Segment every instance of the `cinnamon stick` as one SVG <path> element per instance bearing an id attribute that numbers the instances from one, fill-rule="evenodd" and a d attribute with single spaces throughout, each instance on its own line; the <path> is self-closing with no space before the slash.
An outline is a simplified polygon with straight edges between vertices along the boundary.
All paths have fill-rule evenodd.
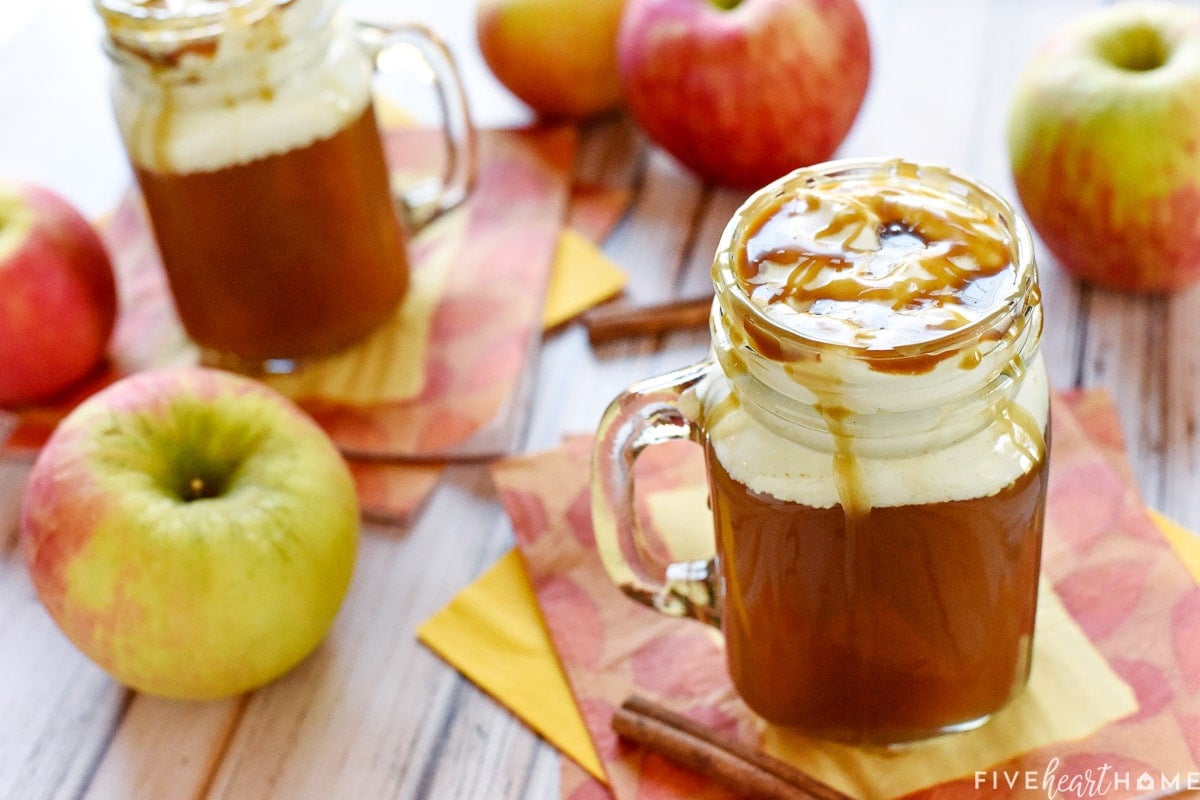
<path id="1" fill-rule="evenodd" d="M 707 776 L 739 794 L 764 800 L 852 800 L 848 796 L 789 765 L 735 739 L 634 694 L 614 714 L 612 726 L 617 733 L 677 763 Z"/>
<path id="2" fill-rule="evenodd" d="M 713 300 L 710 296 L 700 297 L 640 306 L 632 306 L 615 304 L 598 307 L 582 315 L 592 346 L 615 339 L 658 334 L 690 328 L 701 328 L 706 326 Z"/>

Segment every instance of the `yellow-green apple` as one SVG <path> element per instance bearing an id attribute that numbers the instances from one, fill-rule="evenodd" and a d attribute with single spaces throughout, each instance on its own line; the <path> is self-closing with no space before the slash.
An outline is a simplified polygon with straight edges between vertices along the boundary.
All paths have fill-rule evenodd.
<path id="1" fill-rule="evenodd" d="M 496 79 L 541 116 L 580 119 L 614 109 L 621 104 L 621 88 L 616 67 L 615 40 L 624 0 L 481 0 L 476 10 L 476 32 L 481 53 Z"/>
<path id="2" fill-rule="evenodd" d="M 13 406 L 43 400 L 77 382 L 95 369 L 105 354 L 117 314 L 116 284 L 109 256 L 96 230 L 65 198 L 45 188 L 26 183 L 0 182 L 0 406 Z"/>
<path id="3" fill-rule="evenodd" d="M 1128 2 L 1097 9 L 1072 19 L 1041 46 L 1022 71 L 1010 109 L 1008 144 L 1015 186 L 1030 222 L 1064 268 L 1081 279 L 1121 291 L 1164 293 L 1200 281 L 1200 10 L 1169 3 Z"/>
<path id="4" fill-rule="evenodd" d="M 617 38 L 618 65 L 629 111 L 653 141 L 706 180 L 742 188 L 757 188 L 797 167 L 825 160 L 834 153 L 851 128 L 867 90 L 871 67 L 870 44 L 867 25 L 855 0 L 629 0 Z"/>
<path id="5" fill-rule="evenodd" d="M 20 544 L 39 599 L 68 638 L 86 655 L 121 683 L 150 694 L 182 698 L 214 698 L 236 694 L 269 682 L 297 664 L 322 641 L 336 616 L 351 579 L 360 527 L 357 499 L 347 464 L 320 427 L 282 395 L 249 378 L 207 368 L 185 367 L 144 372 L 123 378 L 82 402 L 58 425 L 33 465 L 21 513 Z"/>

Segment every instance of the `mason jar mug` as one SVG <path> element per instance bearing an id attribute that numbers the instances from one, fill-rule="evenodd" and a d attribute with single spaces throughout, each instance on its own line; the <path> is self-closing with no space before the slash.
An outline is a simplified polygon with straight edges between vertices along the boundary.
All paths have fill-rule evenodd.
<path id="1" fill-rule="evenodd" d="M 409 284 L 408 234 L 463 200 L 471 185 L 474 169 L 474 133 L 453 58 L 438 38 L 419 25 L 375 26 L 351 21 L 334 0 L 190 0 L 168 4 L 123 0 L 93 0 L 106 26 L 105 48 L 113 64 L 112 95 L 116 121 L 140 189 L 180 320 L 207 363 L 250 371 L 288 371 L 303 360 L 344 349 L 379 327 L 397 310 Z M 373 77 L 384 54 L 401 48 L 418 53 L 439 97 L 447 155 L 442 175 L 403 196 L 394 196 L 372 98 Z"/>
<path id="2" fill-rule="evenodd" d="M 614 583 L 633 598 L 665 613 L 696 618 L 721 628 L 732 683 L 749 707 L 767 721 L 840 740 L 892 744 L 980 726 L 1020 690 L 1028 678 L 1036 609 L 1047 476 L 1049 393 L 1040 345 L 1042 316 L 1031 235 L 1008 202 L 977 182 L 940 167 L 897 160 L 843 160 L 801 169 L 752 194 L 727 225 L 714 260 L 711 360 L 634 386 L 612 401 L 600 424 L 593 459 L 593 518 L 599 552 Z M 641 450 L 671 439 L 690 439 L 704 448 L 715 539 L 712 560 L 666 564 L 656 557 L 632 509 L 634 461 Z"/>

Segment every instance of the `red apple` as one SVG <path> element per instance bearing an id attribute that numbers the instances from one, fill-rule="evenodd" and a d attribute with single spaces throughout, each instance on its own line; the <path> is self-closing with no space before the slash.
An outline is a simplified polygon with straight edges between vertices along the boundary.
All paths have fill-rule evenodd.
<path id="1" fill-rule="evenodd" d="M 1029 220 L 1065 270 L 1086 281 L 1121 291 L 1163 293 L 1200 281 L 1200 10 L 1175 4 L 1131 2 L 1096 9 L 1073 19 L 1040 48 L 1022 72 L 1010 111 L 1008 141 L 1014 183 Z"/>
<path id="2" fill-rule="evenodd" d="M 798 167 L 829 159 L 844 139 L 856 117 L 867 88 L 870 71 L 870 44 L 866 23 L 855 0 L 628 0 L 617 41 L 618 67 L 630 112 L 652 140 L 705 179 L 740 188 L 756 188 Z"/>
<path id="3" fill-rule="evenodd" d="M 0 182 L 0 406 L 13 406 L 43 400 L 86 377 L 103 358 L 117 315 L 116 285 L 109 256 L 96 230 L 66 199 L 44 188 L 32 185 Z"/>

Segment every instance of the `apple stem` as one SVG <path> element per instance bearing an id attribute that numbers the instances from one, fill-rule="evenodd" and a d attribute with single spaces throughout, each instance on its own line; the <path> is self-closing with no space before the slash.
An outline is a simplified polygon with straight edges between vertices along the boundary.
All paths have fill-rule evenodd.
<path id="1" fill-rule="evenodd" d="M 220 481 L 209 481 L 202 477 L 198 476 L 189 479 L 186 485 L 180 493 L 182 501 L 190 503 L 197 500 L 215 498 L 222 493 L 223 487 Z"/>
<path id="2" fill-rule="evenodd" d="M 732 10 L 741 4 L 742 0 L 708 0 L 715 7 L 721 10 L 727 11 Z"/>

